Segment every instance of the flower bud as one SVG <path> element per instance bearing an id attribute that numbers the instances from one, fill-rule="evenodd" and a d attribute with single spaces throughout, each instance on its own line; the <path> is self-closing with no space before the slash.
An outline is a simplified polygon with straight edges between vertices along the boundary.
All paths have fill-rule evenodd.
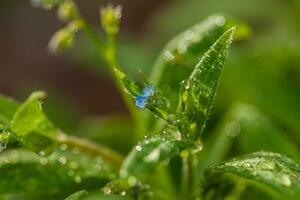
<path id="1" fill-rule="evenodd" d="M 59 5 L 57 13 L 58 17 L 61 21 L 68 21 L 72 20 L 78 16 L 78 12 L 77 8 L 75 4 L 72 0 L 66 0 Z"/>
<path id="2" fill-rule="evenodd" d="M 107 7 L 101 9 L 100 14 L 101 12 L 101 20 L 102 26 L 107 33 L 108 34 L 114 34 L 118 33 L 119 29 L 121 14 L 121 6 L 119 6 L 113 7 L 112 5 L 108 5 Z"/>

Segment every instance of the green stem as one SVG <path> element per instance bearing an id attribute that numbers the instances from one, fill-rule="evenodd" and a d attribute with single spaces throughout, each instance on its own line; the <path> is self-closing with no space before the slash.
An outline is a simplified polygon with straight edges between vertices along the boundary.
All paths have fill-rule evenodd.
<path id="1" fill-rule="evenodd" d="M 129 95 L 125 93 L 124 89 L 120 83 L 119 79 L 118 81 L 117 79 L 114 72 L 114 68 L 119 68 L 119 65 L 116 58 L 116 52 L 115 39 L 115 35 L 113 34 L 108 34 L 108 43 L 106 51 L 106 61 L 108 65 L 110 73 L 113 78 L 114 82 L 122 97 L 133 119 L 136 121 L 138 116 L 137 115 L 137 110 L 133 103 L 133 102 Z"/>
<path id="2" fill-rule="evenodd" d="M 82 150 L 95 155 L 100 156 L 111 164 L 118 169 L 119 169 L 123 161 L 123 156 L 122 156 L 116 152 L 106 147 L 102 146 L 99 145 L 90 141 L 74 136 L 67 135 L 63 133 L 59 133 L 57 139 L 58 142 L 61 143 L 66 144 L 70 146 L 76 147 Z"/>
<path id="3" fill-rule="evenodd" d="M 114 83 L 121 95 L 123 100 L 125 103 L 133 119 L 136 120 L 137 118 L 137 110 L 134 105 L 131 98 L 125 92 L 119 81 L 116 78 L 114 72 L 114 68 L 119 68 L 119 65 L 116 58 L 116 56 L 115 35 L 111 34 L 108 34 L 108 41 L 107 45 L 103 43 L 99 37 L 93 30 L 83 17 L 79 16 L 76 18 L 82 22 L 83 26 L 83 30 L 86 34 L 96 46 L 99 53 L 103 60 L 105 61 L 108 66 L 109 71 L 113 79 Z"/>
<path id="4" fill-rule="evenodd" d="M 189 152 L 188 155 L 182 156 L 182 178 L 181 199 L 184 200 L 192 200 L 193 194 L 192 196 L 193 180 L 193 159 L 191 152 Z"/>

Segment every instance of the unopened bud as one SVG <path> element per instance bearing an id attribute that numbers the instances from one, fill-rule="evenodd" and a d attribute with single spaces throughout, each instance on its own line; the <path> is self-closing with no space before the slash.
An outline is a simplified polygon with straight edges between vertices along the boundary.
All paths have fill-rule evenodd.
<path id="1" fill-rule="evenodd" d="M 107 7 L 101 9 L 100 14 L 101 12 L 101 20 L 102 26 L 107 33 L 110 34 L 114 34 L 118 33 L 119 29 L 121 14 L 121 6 L 119 6 L 113 7 L 112 5 L 108 5 Z"/>

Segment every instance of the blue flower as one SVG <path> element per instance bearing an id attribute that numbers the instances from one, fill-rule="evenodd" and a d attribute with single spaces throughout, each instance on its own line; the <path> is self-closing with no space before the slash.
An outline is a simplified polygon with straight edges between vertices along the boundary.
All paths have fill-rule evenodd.
<path id="1" fill-rule="evenodd" d="M 135 97 L 135 105 L 139 108 L 145 108 L 148 102 L 148 99 L 149 97 L 154 95 L 155 91 L 154 87 L 150 85 L 147 85 L 147 87 L 143 89 L 143 90 L 142 94 Z"/>

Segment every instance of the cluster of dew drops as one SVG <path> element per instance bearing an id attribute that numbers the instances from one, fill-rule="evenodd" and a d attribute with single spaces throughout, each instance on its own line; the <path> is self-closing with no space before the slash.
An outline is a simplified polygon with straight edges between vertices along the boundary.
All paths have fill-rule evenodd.
<path id="1" fill-rule="evenodd" d="M 74 181 L 77 183 L 81 183 L 82 179 L 79 175 L 76 175 L 76 170 L 77 170 L 79 166 L 78 162 L 77 162 L 73 160 L 68 160 L 68 158 L 67 157 L 62 155 L 57 158 L 56 157 L 56 162 L 57 162 L 62 165 L 68 165 L 68 170 L 67 175 L 71 177 L 74 177 Z M 51 158 L 45 157 L 46 155 L 45 151 L 40 151 L 39 154 L 41 156 L 40 163 L 43 165 L 47 165 L 50 161 L 51 163 Z M 68 148 L 67 144 L 62 144 L 59 146 L 59 150 L 62 151 L 62 152 L 67 150 Z M 71 150 L 73 154 L 77 154 L 79 153 L 79 149 L 75 147 L 74 146 Z M 55 152 L 54 153 L 55 155 Z"/>

